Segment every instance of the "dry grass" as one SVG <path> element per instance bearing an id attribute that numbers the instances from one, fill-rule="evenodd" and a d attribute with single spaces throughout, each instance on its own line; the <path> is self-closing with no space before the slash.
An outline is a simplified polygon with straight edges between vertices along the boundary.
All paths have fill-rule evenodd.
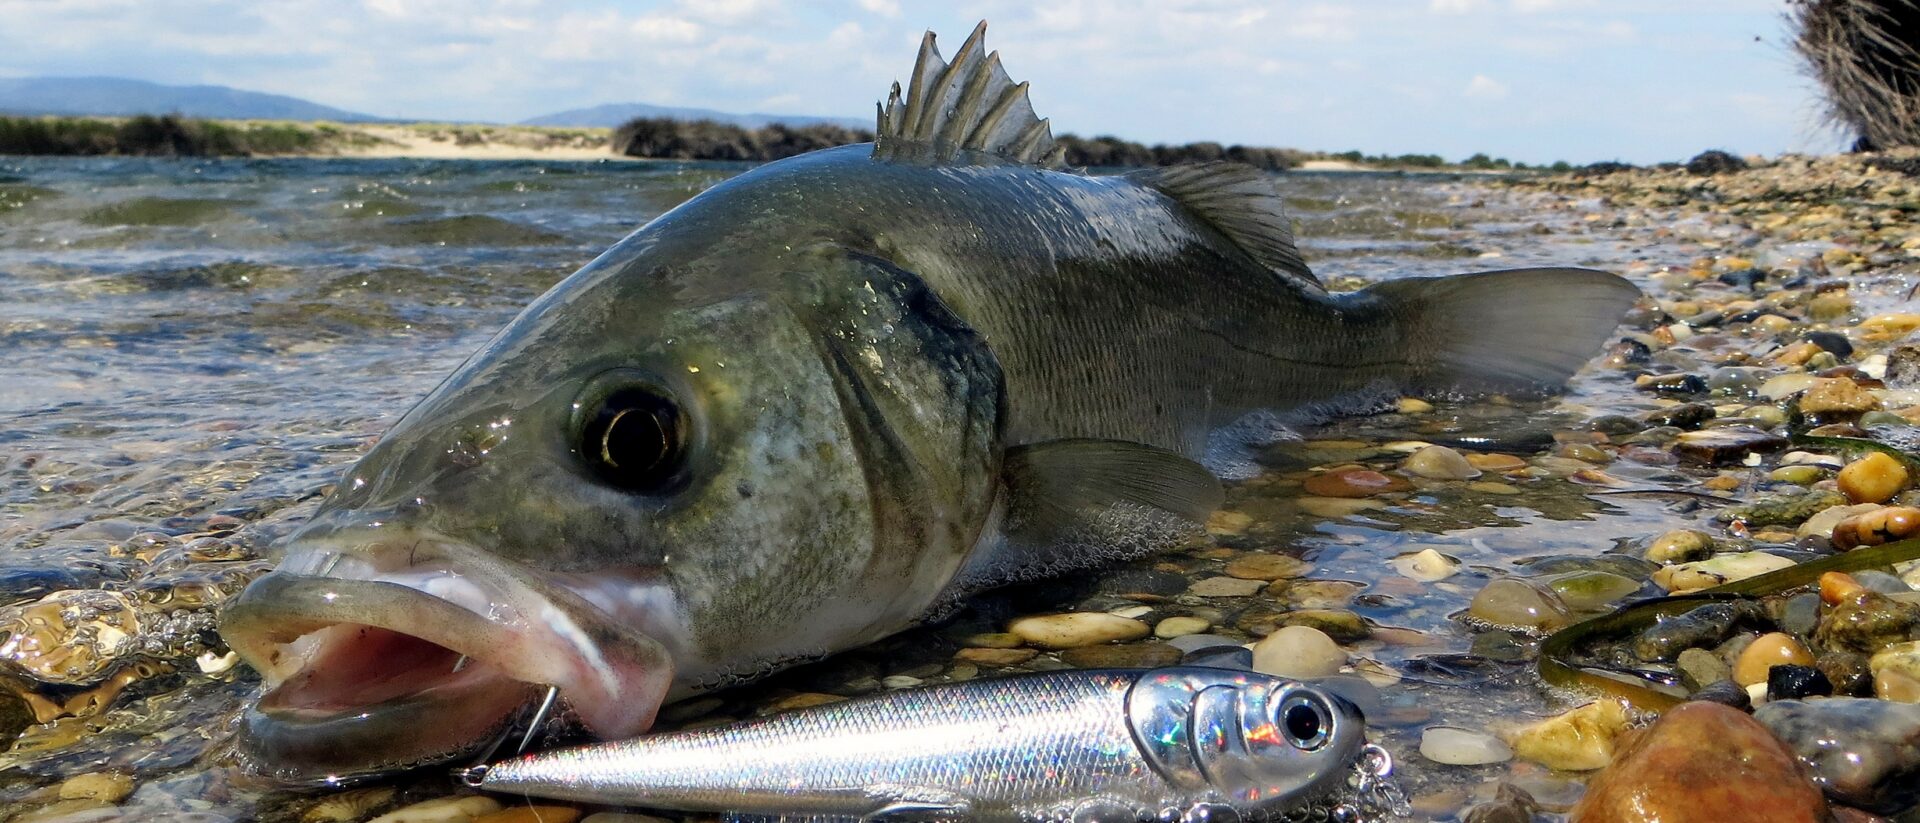
<path id="1" fill-rule="evenodd" d="M 1813 77 L 1825 88 L 1828 117 L 1858 137 L 1857 149 L 1877 150 L 1920 145 L 1920 7 L 1915 0 L 1796 0 L 1789 14 L 1801 30 L 1794 46 Z"/>

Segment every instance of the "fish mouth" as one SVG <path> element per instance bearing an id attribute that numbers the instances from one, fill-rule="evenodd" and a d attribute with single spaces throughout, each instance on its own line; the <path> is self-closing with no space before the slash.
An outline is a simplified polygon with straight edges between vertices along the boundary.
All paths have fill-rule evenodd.
<path id="1" fill-rule="evenodd" d="M 254 770 L 293 784 L 338 784 L 475 753 L 504 736 L 534 700 L 553 687 L 587 731 L 603 739 L 633 736 L 650 727 L 674 677 L 673 661 L 662 645 L 634 627 L 620 606 L 643 598 L 612 596 L 642 589 L 618 574 L 593 585 L 531 570 L 454 541 L 390 539 L 357 545 L 297 544 L 275 571 L 256 580 L 222 612 L 220 631 L 227 644 L 262 675 L 266 691 L 243 713 L 239 752 Z"/>

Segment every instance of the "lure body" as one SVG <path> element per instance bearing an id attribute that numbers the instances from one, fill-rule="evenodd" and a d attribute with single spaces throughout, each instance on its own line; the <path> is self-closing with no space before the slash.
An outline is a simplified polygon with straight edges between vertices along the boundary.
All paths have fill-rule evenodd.
<path id="1" fill-rule="evenodd" d="M 1349 702 L 1306 684 L 1245 671 L 1187 666 L 1149 670 L 1091 670 L 1039 673 L 900 691 L 733 724 L 541 753 L 471 770 L 467 782 L 482 789 L 572 800 L 699 812 L 878 820 L 915 818 L 1009 821 L 1196 821 L 1210 818 L 1283 819 L 1344 788 L 1366 748 L 1363 717 Z"/>

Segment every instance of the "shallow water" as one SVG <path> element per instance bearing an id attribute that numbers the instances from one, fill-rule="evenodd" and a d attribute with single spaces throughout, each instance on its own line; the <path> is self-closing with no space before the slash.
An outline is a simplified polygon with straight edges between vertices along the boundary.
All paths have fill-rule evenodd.
<path id="1" fill-rule="evenodd" d="M 140 608 L 159 615 L 178 611 L 159 594 L 181 584 L 183 570 L 238 586 L 245 563 L 306 516 L 349 461 L 527 301 L 646 220 L 746 167 L 727 164 L 280 160 L 177 161 L 0 159 L 0 445 L 0 600 L 22 601 L 55 589 L 141 590 Z M 1228 509 L 1253 516 L 1249 527 L 1218 529 L 1214 545 L 1079 580 L 990 595 L 953 621 L 667 713 L 671 722 L 745 716 L 801 692 L 845 693 L 975 676 L 980 668 L 952 662 L 958 637 L 998 629 L 1010 615 L 1068 608 L 1145 609 L 1143 620 L 1178 614 L 1214 615 L 1219 634 L 1244 641 L 1267 597 L 1207 598 L 1184 593 L 1140 597 L 1143 580 L 1218 576 L 1224 549 L 1259 549 L 1308 558 L 1313 581 L 1349 581 L 1309 593 L 1357 613 L 1377 628 L 1349 649 L 1386 689 L 1376 732 L 1401 761 L 1404 787 L 1443 816 L 1490 778 L 1530 772 L 1523 763 L 1460 768 L 1426 763 L 1415 753 L 1421 728 L 1439 724 L 1476 727 L 1564 708 L 1533 681 L 1520 637 L 1479 638 L 1453 616 L 1484 583 L 1545 555 L 1593 555 L 1698 518 L 1698 503 L 1655 496 L 1603 496 L 1558 476 L 1517 484 L 1513 495 L 1437 483 L 1389 506 L 1340 518 L 1301 511 L 1289 471 L 1385 456 L 1378 443 L 1487 437 L 1474 448 L 1532 457 L 1553 447 L 1553 435 L 1600 413 L 1638 413 L 1654 406 L 1622 372 L 1588 369 L 1565 397 L 1538 403 L 1444 405 L 1429 415 L 1390 414 L 1342 422 L 1265 457 L 1271 472 L 1232 489 Z M 1618 269 L 1682 262 L 1703 252 L 1692 244 L 1631 248 L 1604 226 L 1468 179 L 1438 176 L 1288 175 L 1307 259 L 1336 287 L 1387 277 L 1550 263 Z M 52 803 L 47 787 L 70 775 L 109 770 L 134 774 L 138 786 L 122 807 L 131 818 L 204 812 L 208 818 L 298 818 L 312 796 L 277 792 L 235 771 L 222 748 L 252 678 L 237 669 L 205 675 L 191 667 L 134 683 L 109 713 L 33 727 L 0 762 L 0 803 L 14 811 Z M 1462 575 L 1423 585 L 1395 574 L 1387 559 L 1429 547 L 1465 562 Z M 1687 487 L 1697 479 L 1671 467 L 1620 462 L 1607 470 L 1633 485 Z M 158 533 L 201 548 L 179 563 L 138 550 Z M 407 798 L 448 792 L 448 780 L 429 773 L 401 781 Z M 1046 653 L 1019 668 L 1068 666 Z"/>

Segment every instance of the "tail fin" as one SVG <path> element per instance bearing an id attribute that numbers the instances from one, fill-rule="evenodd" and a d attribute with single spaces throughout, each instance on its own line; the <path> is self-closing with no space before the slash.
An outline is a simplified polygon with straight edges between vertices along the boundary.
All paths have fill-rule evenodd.
<path id="1" fill-rule="evenodd" d="M 1641 294 L 1637 288 L 1619 276 L 1596 270 L 1572 268 L 1537 268 L 1486 272 L 1435 278 L 1413 278 L 1382 282 L 1360 292 L 1352 299 L 1374 303 L 1395 320 L 1411 371 L 1400 380 L 1403 391 L 1422 394 L 1550 391 L 1561 387 L 1572 373 L 1599 352 L 1604 341 Z"/>

